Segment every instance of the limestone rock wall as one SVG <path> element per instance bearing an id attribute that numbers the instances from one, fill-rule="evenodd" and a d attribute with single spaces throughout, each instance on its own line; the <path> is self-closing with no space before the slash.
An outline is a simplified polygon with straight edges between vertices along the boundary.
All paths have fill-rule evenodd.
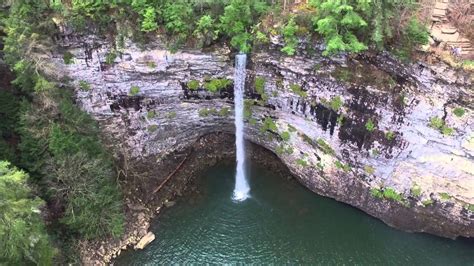
<path id="1" fill-rule="evenodd" d="M 472 76 L 452 70 L 442 65 L 430 66 L 419 63 L 408 66 L 401 65 L 387 54 L 365 55 L 354 58 L 343 57 L 330 59 L 321 57 L 317 46 L 302 49 L 296 57 L 284 57 L 272 44 L 271 47 L 255 51 L 250 55 L 246 90 L 247 108 L 246 138 L 276 153 L 303 185 L 315 192 L 355 206 L 393 226 L 410 231 L 426 232 L 447 237 L 474 236 L 474 133 Z M 214 94 L 203 88 L 206 80 L 218 79 L 232 79 L 234 54 L 225 47 L 214 48 L 210 51 L 184 50 L 172 53 L 158 43 L 143 50 L 130 43 L 121 51 L 113 64 L 106 64 L 106 55 L 111 49 L 110 45 L 96 40 L 92 43 L 83 40 L 64 48 L 75 56 L 73 64 L 63 65 L 60 53 L 55 60 L 67 73 L 75 90 L 78 104 L 98 120 L 106 137 L 115 143 L 118 151 L 124 151 L 135 160 L 155 155 L 158 161 L 166 155 L 185 148 L 202 136 L 214 132 L 234 132 L 232 84 Z M 430 119 L 435 116 L 445 119 L 447 127 L 453 128 L 453 135 L 447 136 L 429 126 Z M 197 90 L 190 90 L 187 85 L 190 80 L 197 80 L 201 87 Z M 264 80 L 264 93 L 255 89 L 255 79 Z M 460 107 L 466 112 L 462 117 L 454 116 L 453 109 Z M 395 192 L 397 196 L 384 195 L 383 190 Z M 271 118 L 276 127 L 268 126 Z"/>

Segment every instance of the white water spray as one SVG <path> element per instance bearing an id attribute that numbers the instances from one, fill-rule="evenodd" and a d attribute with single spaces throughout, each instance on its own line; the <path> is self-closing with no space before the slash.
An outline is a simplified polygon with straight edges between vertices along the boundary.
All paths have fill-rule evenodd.
<path id="1" fill-rule="evenodd" d="M 245 157 L 244 134 L 244 122 L 243 118 L 244 108 L 244 102 L 243 97 L 245 88 L 246 68 L 246 54 L 237 54 L 235 60 L 234 89 L 235 120 L 236 134 L 236 146 L 237 162 L 235 186 L 233 198 L 238 201 L 243 201 L 248 198 L 250 189 L 245 174 Z"/>

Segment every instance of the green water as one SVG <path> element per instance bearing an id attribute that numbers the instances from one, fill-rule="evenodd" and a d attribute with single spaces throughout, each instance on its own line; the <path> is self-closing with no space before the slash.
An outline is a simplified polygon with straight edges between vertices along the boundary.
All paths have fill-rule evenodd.
<path id="1" fill-rule="evenodd" d="M 436 237 L 425 234 L 412 234 L 396 230 L 354 208 L 331 199 L 321 197 L 309 191 L 296 182 L 274 175 L 271 171 L 251 166 L 248 174 L 251 187 L 251 199 L 238 203 L 231 200 L 234 183 L 234 165 L 221 165 L 210 169 L 199 181 L 200 193 L 183 198 L 173 207 L 164 211 L 152 228 L 157 237 L 145 250 L 126 252 L 115 262 L 119 265 L 150 265 L 176 263 L 218 263 L 286 264 L 361 265 L 474 265 L 474 241 L 465 239 L 455 241 Z"/>

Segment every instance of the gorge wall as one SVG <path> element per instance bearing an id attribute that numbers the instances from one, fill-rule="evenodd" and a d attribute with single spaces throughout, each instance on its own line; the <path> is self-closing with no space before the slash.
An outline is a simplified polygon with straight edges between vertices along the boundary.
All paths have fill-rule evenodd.
<path id="1" fill-rule="evenodd" d="M 347 57 L 329 58 L 322 57 L 318 45 L 305 44 L 295 57 L 287 57 L 279 53 L 278 39 L 268 47 L 257 49 L 250 54 L 246 90 L 246 113 L 245 136 L 247 140 L 273 151 L 301 183 L 316 193 L 333 198 L 356 207 L 392 226 L 408 231 L 425 232 L 451 238 L 459 236 L 474 237 L 474 133 L 472 76 L 451 69 L 443 65 L 429 65 L 422 63 L 402 65 L 387 54 L 367 54 L 352 58 Z M 58 52 L 54 60 L 71 80 L 66 83 L 74 87 L 78 104 L 99 121 L 105 137 L 118 151 L 150 168 L 158 167 L 167 155 L 187 149 L 201 137 L 216 132 L 233 133 L 233 97 L 231 80 L 233 76 L 234 54 L 226 47 L 215 47 L 206 51 L 184 50 L 172 53 L 159 42 L 142 49 L 129 42 L 111 62 L 106 63 L 107 54 L 113 49 L 108 42 L 94 38 L 84 38 L 79 40 L 62 40 L 62 48 L 74 55 L 73 63 L 66 65 Z M 463 108 L 465 113 L 458 117 L 452 113 L 455 108 Z M 433 125 L 433 116 L 441 119 L 441 125 Z M 211 93 L 213 80 L 219 90 Z"/>

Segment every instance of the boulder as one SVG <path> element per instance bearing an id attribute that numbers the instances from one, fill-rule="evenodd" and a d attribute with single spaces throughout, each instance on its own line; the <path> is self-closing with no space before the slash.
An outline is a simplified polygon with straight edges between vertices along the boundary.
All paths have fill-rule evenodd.
<path id="1" fill-rule="evenodd" d="M 154 233 L 150 232 L 149 232 L 144 236 L 143 236 L 137 244 L 136 244 L 134 248 L 137 249 L 143 249 L 155 239 L 155 237 Z"/>

